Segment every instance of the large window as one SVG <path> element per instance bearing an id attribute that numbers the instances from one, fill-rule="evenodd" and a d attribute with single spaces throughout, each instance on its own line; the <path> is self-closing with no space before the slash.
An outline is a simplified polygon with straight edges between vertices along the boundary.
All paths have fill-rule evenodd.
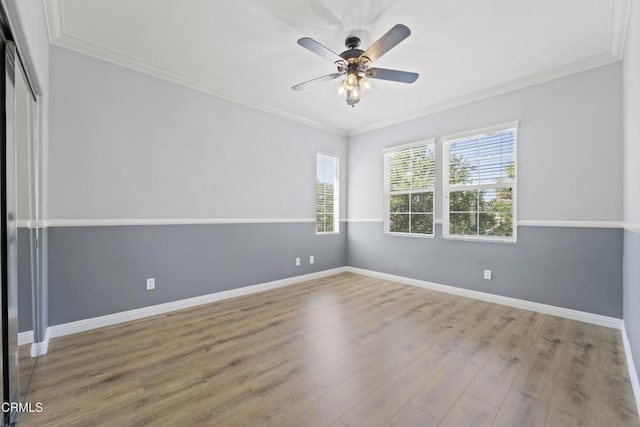
<path id="1" fill-rule="evenodd" d="M 443 237 L 448 238 L 464 238 L 485 240 L 516 241 L 516 163 L 517 123 L 509 124 L 443 138 L 443 190 L 444 195 L 443 208 Z"/>
<path id="2" fill-rule="evenodd" d="M 339 216 L 338 201 L 339 200 L 338 189 L 339 158 L 332 155 L 321 153 L 317 153 L 316 182 L 316 231 L 318 234 L 325 233 L 338 233 Z"/>
<path id="3" fill-rule="evenodd" d="M 417 143 L 386 149 L 384 153 L 385 187 L 385 232 L 412 235 L 434 236 L 434 206 L 435 166 L 434 141 L 430 140 Z"/>

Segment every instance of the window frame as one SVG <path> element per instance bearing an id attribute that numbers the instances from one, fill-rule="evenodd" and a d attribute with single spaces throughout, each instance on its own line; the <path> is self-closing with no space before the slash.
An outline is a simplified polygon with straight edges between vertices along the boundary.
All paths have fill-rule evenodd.
<path id="1" fill-rule="evenodd" d="M 315 158 L 316 159 L 315 164 L 316 165 L 315 172 L 315 183 L 314 187 L 315 199 L 314 207 L 315 213 L 315 231 L 316 235 L 336 235 L 340 233 L 340 221 L 339 217 L 340 205 L 339 201 L 340 199 L 340 193 L 339 189 L 340 185 L 340 156 L 334 153 L 322 151 L 317 151 Z M 334 195 L 333 206 L 333 231 L 318 231 L 318 208 L 317 204 L 318 196 L 317 190 L 318 180 L 318 175 L 319 159 L 321 155 L 324 156 L 332 157 L 336 160 L 335 165 Z"/>
<path id="2" fill-rule="evenodd" d="M 519 121 L 515 121 L 444 136 L 441 138 L 442 146 L 442 235 L 444 239 L 483 242 L 506 243 L 517 243 L 517 199 L 518 191 L 517 187 L 518 177 L 518 139 Z M 449 177 L 449 156 L 451 143 L 461 139 L 489 135 L 495 133 L 504 132 L 510 130 L 514 130 L 514 156 L 515 176 L 511 182 L 512 194 L 512 236 L 492 236 L 470 235 L 460 235 L 450 234 L 449 229 L 450 224 L 449 211 L 449 196 L 450 192 Z M 508 186 L 501 187 L 493 184 L 469 184 L 467 185 L 454 186 L 454 188 L 465 188 L 472 190 L 508 188 Z"/>
<path id="3" fill-rule="evenodd" d="M 434 137 L 408 143 L 387 147 L 382 150 L 383 154 L 383 166 L 384 182 L 383 184 L 384 212 L 383 226 L 385 235 L 423 238 L 434 238 L 435 234 L 436 216 L 435 218 L 436 208 L 437 170 L 437 165 L 436 138 Z M 389 191 L 389 181 L 388 170 L 386 166 L 386 157 L 387 153 L 401 151 L 407 149 L 431 145 L 433 150 L 434 170 L 434 181 L 432 187 L 427 187 L 421 191 L 408 191 L 406 190 L 394 192 Z M 389 230 L 390 222 L 390 198 L 392 194 L 409 194 L 430 191 L 433 193 L 433 208 L 431 213 L 432 217 L 432 233 L 428 234 L 405 232 L 395 232 Z"/>

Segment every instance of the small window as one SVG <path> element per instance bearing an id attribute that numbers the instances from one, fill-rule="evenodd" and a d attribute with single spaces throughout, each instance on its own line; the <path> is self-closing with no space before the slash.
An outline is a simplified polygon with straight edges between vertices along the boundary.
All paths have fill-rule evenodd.
<path id="1" fill-rule="evenodd" d="M 435 145 L 433 140 L 429 140 L 402 146 L 389 148 L 384 153 L 385 189 L 385 232 L 405 235 L 434 236 L 434 200 L 435 178 Z"/>
<path id="2" fill-rule="evenodd" d="M 339 158 L 328 154 L 318 153 L 317 158 L 316 181 L 316 231 L 318 234 L 327 233 L 338 233 L 339 229 L 339 199 L 338 186 Z"/>
<path id="3" fill-rule="evenodd" d="M 516 241 L 516 161 L 517 123 L 496 127 L 443 138 L 443 237 L 448 238 L 463 238 L 481 240 Z"/>

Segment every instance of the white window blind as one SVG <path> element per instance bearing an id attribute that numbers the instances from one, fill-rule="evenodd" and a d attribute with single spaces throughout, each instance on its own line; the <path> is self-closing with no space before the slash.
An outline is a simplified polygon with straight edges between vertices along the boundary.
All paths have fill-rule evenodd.
<path id="1" fill-rule="evenodd" d="M 443 138 L 443 169 L 444 173 L 443 231 L 444 237 L 510 241 L 516 241 L 516 162 L 517 122 L 463 135 Z"/>
<path id="2" fill-rule="evenodd" d="M 337 233 L 339 221 L 338 199 L 338 182 L 339 158 L 332 155 L 321 153 L 317 153 L 316 183 L 316 233 Z"/>
<path id="3" fill-rule="evenodd" d="M 385 150 L 384 155 L 385 187 L 385 232 L 390 233 L 433 236 L 434 232 L 434 200 L 435 178 L 435 145 L 433 140 L 430 140 L 403 146 L 395 147 Z"/>

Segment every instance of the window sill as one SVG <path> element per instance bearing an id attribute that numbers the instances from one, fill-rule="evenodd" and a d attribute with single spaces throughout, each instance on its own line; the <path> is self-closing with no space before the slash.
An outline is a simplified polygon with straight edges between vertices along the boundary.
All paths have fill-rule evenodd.
<path id="1" fill-rule="evenodd" d="M 316 232 L 316 235 L 338 235 L 341 233 L 337 232 Z"/>

